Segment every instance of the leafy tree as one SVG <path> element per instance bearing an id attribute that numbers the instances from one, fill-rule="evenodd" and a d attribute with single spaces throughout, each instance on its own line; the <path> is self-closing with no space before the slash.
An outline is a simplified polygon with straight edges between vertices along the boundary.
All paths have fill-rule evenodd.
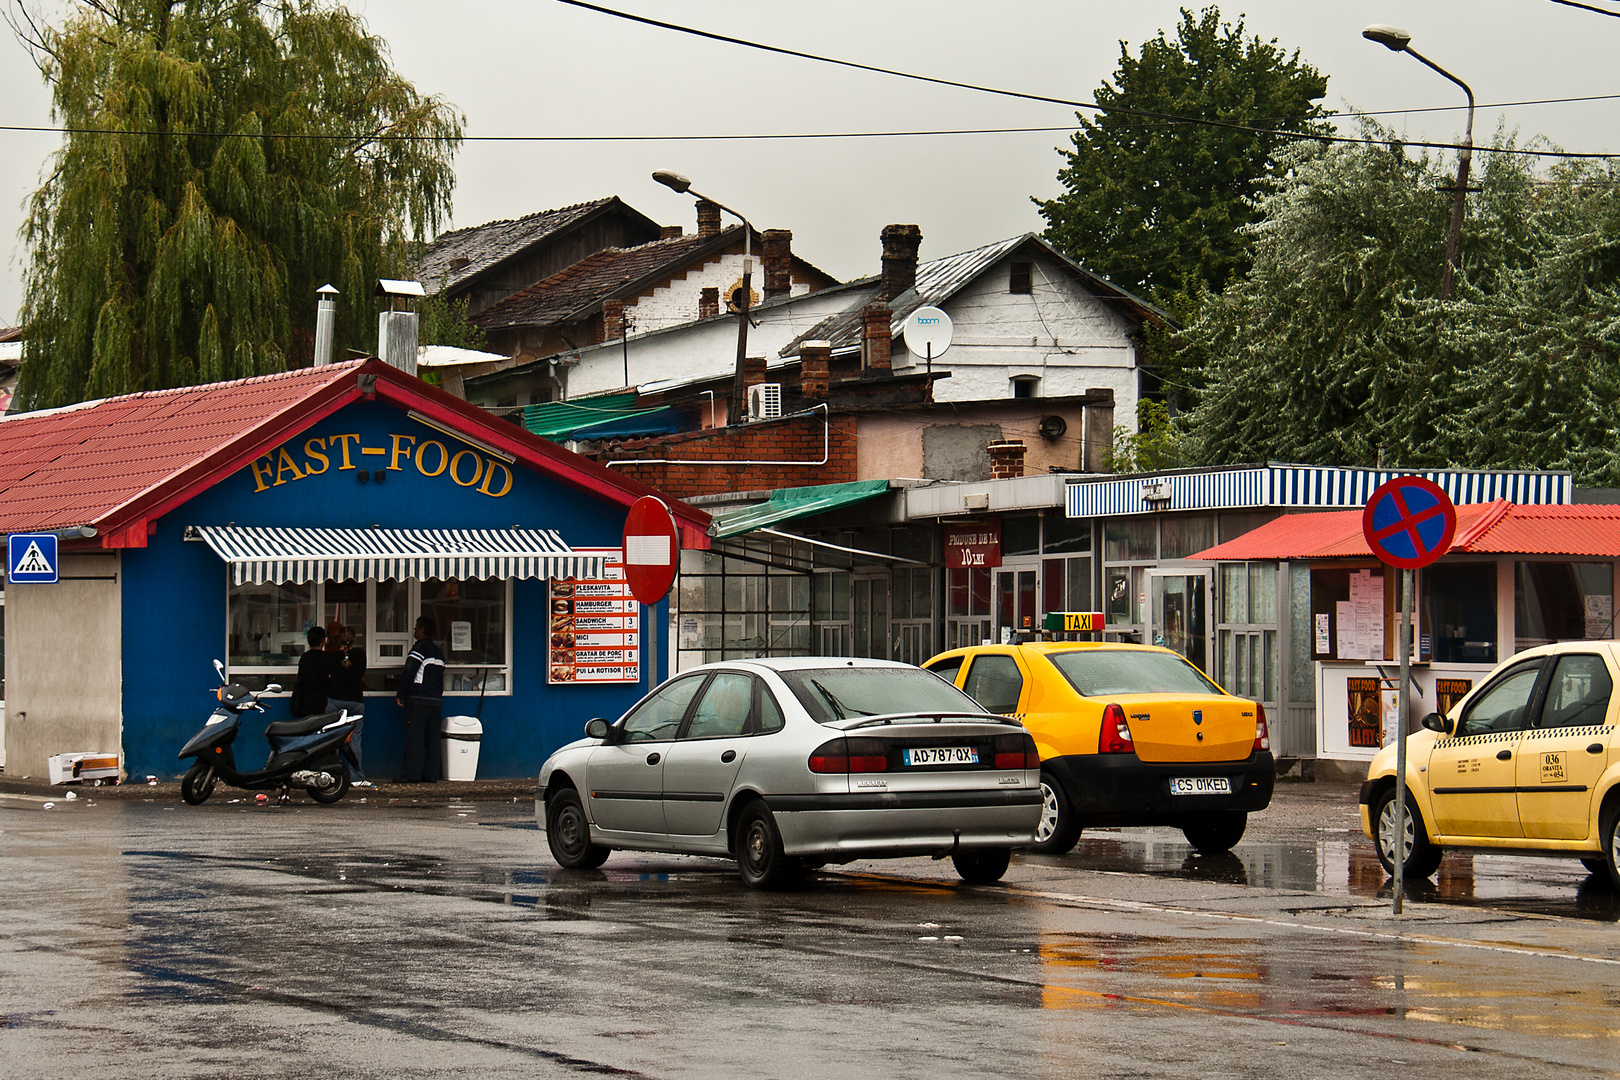
<path id="1" fill-rule="evenodd" d="M 463 118 L 438 98 L 423 96 L 392 70 L 385 45 L 352 12 L 320 0 L 82 0 L 59 26 L 42 26 L 25 13 L 12 21 L 53 90 L 53 115 L 67 130 L 21 231 L 29 253 L 24 316 L 27 332 L 20 395 L 28 408 L 57 405 L 86 398 L 278 371 L 312 339 L 315 288 L 330 280 L 349 299 L 338 308 L 337 355 L 347 346 L 370 348 L 375 318 L 367 299 L 378 276 L 399 276 L 410 241 L 432 232 L 447 213 L 454 179 L 450 161 L 461 140 Z"/>
<path id="2" fill-rule="evenodd" d="M 1137 431 L 1133 433 L 1123 425 L 1115 426 L 1113 446 L 1106 456 L 1105 467 L 1109 472 L 1126 473 L 1158 471 L 1183 465 L 1183 442 L 1186 434 L 1178 427 L 1165 403 L 1143 398 L 1138 401 Z"/>
<path id="3" fill-rule="evenodd" d="M 1224 23 L 1213 5 L 1196 16 L 1184 8 L 1173 42 L 1163 34 L 1144 43 L 1137 58 L 1122 41 L 1119 69 L 1094 95 L 1102 111 L 1095 121 L 1082 115 L 1059 177 L 1065 192 L 1052 200 L 1035 200 L 1048 224 L 1044 236 L 1059 249 L 1120 286 L 1138 291 L 1181 318 L 1193 313 L 1204 290 L 1218 291 L 1248 271 L 1250 242 L 1242 229 L 1256 218 L 1252 201 L 1267 179 L 1281 174 L 1277 153 L 1297 135 L 1330 131 L 1317 100 L 1326 95 L 1326 76 L 1258 35 L 1245 40 L 1243 21 Z M 1156 119 L 1109 110 L 1126 109 L 1217 122 L 1223 126 Z"/>
<path id="4" fill-rule="evenodd" d="M 483 351 L 487 346 L 487 336 L 482 329 L 469 321 L 467 314 L 470 300 L 465 297 L 459 300 L 447 299 L 442 288 L 430 294 L 419 304 L 419 341 L 421 345 L 436 345 Z"/>

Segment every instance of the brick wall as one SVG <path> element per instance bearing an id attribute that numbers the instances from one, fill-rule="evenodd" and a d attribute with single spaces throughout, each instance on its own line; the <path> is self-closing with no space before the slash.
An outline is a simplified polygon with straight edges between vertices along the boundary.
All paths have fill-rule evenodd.
<path id="1" fill-rule="evenodd" d="M 605 448 L 593 456 L 600 462 L 619 461 L 615 471 L 681 498 L 718 493 L 848 482 L 858 478 L 856 467 L 856 417 L 835 415 L 830 422 L 830 454 L 826 464 L 769 464 L 732 465 L 708 463 L 742 459 L 790 462 L 819 462 L 823 454 L 824 422 L 820 415 L 678 434 L 654 439 L 633 440 Z M 634 459 L 669 458 L 697 461 L 692 464 L 627 464 Z"/>

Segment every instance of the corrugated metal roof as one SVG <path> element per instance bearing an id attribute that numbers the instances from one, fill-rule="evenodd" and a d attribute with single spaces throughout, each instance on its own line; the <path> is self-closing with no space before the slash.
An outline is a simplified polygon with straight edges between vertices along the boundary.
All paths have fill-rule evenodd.
<path id="1" fill-rule="evenodd" d="M 885 479 L 801 487 L 774 489 L 766 501 L 714 516 L 712 532 L 715 538 L 721 539 L 747 533 L 785 521 L 821 513 L 866 500 L 889 490 L 889 481 Z"/>

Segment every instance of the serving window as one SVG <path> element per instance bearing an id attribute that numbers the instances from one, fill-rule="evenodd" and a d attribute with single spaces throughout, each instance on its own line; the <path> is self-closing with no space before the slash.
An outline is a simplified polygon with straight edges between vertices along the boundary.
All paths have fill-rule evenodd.
<path id="1" fill-rule="evenodd" d="M 1582 640 L 1605 640 L 1614 638 L 1614 562 L 1519 561 L 1515 563 L 1515 650 L 1563 641 Z"/>

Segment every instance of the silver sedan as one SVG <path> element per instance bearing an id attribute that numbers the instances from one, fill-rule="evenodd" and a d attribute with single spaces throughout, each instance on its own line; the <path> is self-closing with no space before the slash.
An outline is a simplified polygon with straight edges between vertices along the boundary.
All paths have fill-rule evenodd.
<path id="1" fill-rule="evenodd" d="M 965 881 L 994 882 L 1005 873 L 1012 848 L 1031 845 L 1041 810 L 1038 754 L 1032 737 L 1015 720 L 986 713 L 970 698 L 930 672 L 888 661 L 818 657 L 751 660 L 706 665 L 678 675 L 653 691 L 616 722 L 593 718 L 585 727 L 586 737 L 551 754 L 539 776 L 536 808 L 555 861 L 567 868 L 596 868 L 616 849 L 735 857 L 745 884 L 760 888 L 788 886 L 808 867 L 868 858 L 947 854 Z"/>

